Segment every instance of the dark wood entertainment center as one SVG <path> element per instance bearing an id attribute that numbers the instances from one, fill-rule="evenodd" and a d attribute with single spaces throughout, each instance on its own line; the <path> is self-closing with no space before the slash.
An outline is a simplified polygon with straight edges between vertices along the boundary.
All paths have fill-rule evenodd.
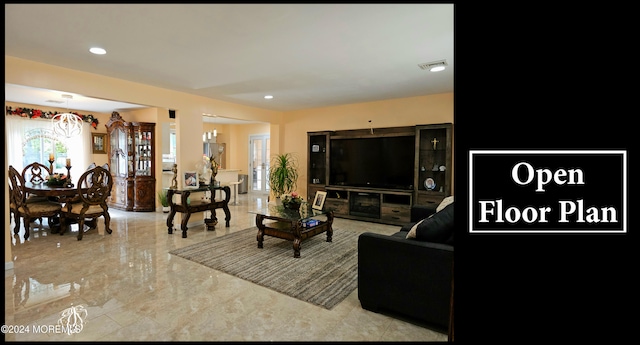
<path id="1" fill-rule="evenodd" d="M 437 205 L 445 197 L 451 195 L 452 135 L 453 125 L 449 123 L 438 124 L 383 128 L 308 132 L 307 191 L 308 202 L 312 202 L 317 191 L 327 191 L 325 206 L 333 209 L 336 217 L 398 225 L 404 225 L 410 221 L 411 205 Z M 371 187 L 357 183 L 337 183 L 331 179 L 331 149 L 333 140 L 379 138 L 387 137 L 412 137 L 415 144 L 413 161 L 406 162 L 413 168 L 413 181 L 410 186 L 392 187 Z M 380 156 L 381 169 L 384 169 L 385 156 Z M 356 159 L 349 164 L 358 164 Z"/>

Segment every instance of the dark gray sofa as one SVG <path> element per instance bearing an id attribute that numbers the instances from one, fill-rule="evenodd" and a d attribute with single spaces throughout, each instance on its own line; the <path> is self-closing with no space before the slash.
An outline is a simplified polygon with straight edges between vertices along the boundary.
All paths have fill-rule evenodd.
<path id="1" fill-rule="evenodd" d="M 384 235 L 366 232 L 359 236 L 358 245 L 358 295 L 362 308 L 376 312 L 385 310 L 418 320 L 446 331 L 448 329 L 452 286 L 454 249 L 452 237 L 442 243 L 436 243 L 417 239 L 406 239 L 407 234 L 415 222 L 434 214 L 433 218 L 439 217 L 443 210 L 435 214 L 435 207 L 414 206 L 411 213 L 411 223 L 404 226 L 394 235 Z M 446 207 L 451 219 L 453 216 L 453 204 Z M 449 229 L 453 237 L 453 224 Z"/>

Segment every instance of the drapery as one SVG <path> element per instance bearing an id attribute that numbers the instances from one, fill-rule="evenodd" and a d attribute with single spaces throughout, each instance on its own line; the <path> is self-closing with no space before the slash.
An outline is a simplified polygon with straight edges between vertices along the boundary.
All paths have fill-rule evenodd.
<path id="1" fill-rule="evenodd" d="M 5 126 L 7 149 L 6 147 L 8 165 L 13 165 L 15 169 L 21 172 L 25 166 L 23 162 L 23 141 L 26 133 L 31 130 L 38 128 L 53 130 L 53 126 L 51 120 L 47 119 L 31 119 L 18 116 L 5 116 Z M 90 124 L 85 122 L 83 125 L 83 130 L 81 135 L 70 138 L 60 138 L 60 141 L 64 142 L 67 148 L 67 153 L 72 162 L 71 176 L 72 182 L 75 184 L 77 180 L 82 174 L 87 166 L 92 163 L 91 140 L 91 128 Z M 49 161 L 39 162 L 49 167 Z"/>

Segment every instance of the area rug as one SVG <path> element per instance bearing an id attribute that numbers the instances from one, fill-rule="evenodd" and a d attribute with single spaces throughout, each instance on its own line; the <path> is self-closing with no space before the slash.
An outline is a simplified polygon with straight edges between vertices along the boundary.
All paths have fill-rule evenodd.
<path id="1" fill-rule="evenodd" d="M 171 251 L 170 253 L 271 289 L 309 303 L 331 309 L 357 288 L 357 241 L 359 233 L 354 231 L 334 229 L 332 242 L 326 242 L 326 233 L 319 234 L 301 242 L 301 258 L 293 258 L 293 242 L 264 235 L 263 249 L 257 248 L 257 228 L 254 227 Z"/>

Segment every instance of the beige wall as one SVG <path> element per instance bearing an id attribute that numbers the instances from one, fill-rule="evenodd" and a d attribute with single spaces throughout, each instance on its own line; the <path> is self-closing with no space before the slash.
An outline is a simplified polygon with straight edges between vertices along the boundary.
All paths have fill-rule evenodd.
<path id="1" fill-rule="evenodd" d="M 217 141 L 227 143 L 227 158 L 226 163 L 229 168 L 240 169 L 240 174 L 248 174 L 249 135 L 269 133 L 271 138 L 271 153 L 291 152 L 297 155 L 301 164 L 298 192 L 306 196 L 306 155 L 307 132 L 312 131 L 408 126 L 449 122 L 454 122 L 453 93 L 397 99 L 288 112 L 278 112 L 244 106 L 122 80 L 5 56 L 5 83 L 57 90 L 93 97 L 145 105 L 151 107 L 141 111 L 119 112 L 126 121 L 156 122 L 156 140 L 162 140 L 161 122 L 169 122 L 168 109 L 176 110 L 177 159 L 179 174 L 183 167 L 195 167 L 202 157 L 202 133 L 213 125 L 202 121 L 202 112 L 226 117 L 260 122 L 264 124 L 230 125 L 215 125 L 221 137 Z M 7 231 L 5 246 L 5 266 L 11 262 L 11 244 L 9 231 Z M 161 176 L 161 145 L 156 145 L 156 177 Z M 104 126 L 111 114 L 95 114 L 99 120 L 98 132 L 106 132 Z M 5 208 L 5 228 L 9 229 L 10 225 L 7 208 Z M 97 164 L 103 156 L 106 161 L 106 155 L 94 155 Z M 156 188 L 161 188 L 161 179 L 159 178 Z M 30 108 L 47 109 L 37 105 Z M 5 176 L 8 168 L 5 157 Z M 5 191 L 5 205 L 9 199 Z"/>

